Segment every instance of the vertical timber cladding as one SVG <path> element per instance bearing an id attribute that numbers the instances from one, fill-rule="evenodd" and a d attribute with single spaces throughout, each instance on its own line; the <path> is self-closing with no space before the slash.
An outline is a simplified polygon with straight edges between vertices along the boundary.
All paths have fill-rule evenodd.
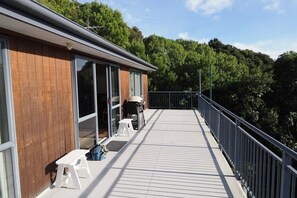
<path id="1" fill-rule="evenodd" d="M 143 95 L 145 103 L 144 108 L 147 109 L 149 105 L 148 102 L 149 102 L 148 93 L 148 76 L 147 72 L 142 72 L 142 76 L 143 88 Z"/>
<path id="2" fill-rule="evenodd" d="M 121 66 L 120 69 L 120 75 L 121 95 L 122 114 L 123 117 L 122 118 L 125 116 L 124 107 L 125 109 L 125 103 L 128 101 L 130 93 L 130 71 L 128 67 Z"/>
<path id="3" fill-rule="evenodd" d="M 9 36 L 9 46 L 13 88 L 15 118 L 19 163 L 21 191 L 23 197 L 34 197 L 39 194 L 53 183 L 55 176 L 55 161 L 66 153 L 74 149 L 74 129 L 73 116 L 72 93 L 71 68 L 70 53 L 66 50 L 54 47 L 26 38 L 15 36 Z"/>
<path id="4" fill-rule="evenodd" d="M 121 96 L 122 112 L 125 105 L 125 100 L 128 101 L 130 94 L 130 68 L 128 67 L 121 66 L 120 68 L 121 74 L 120 72 L 121 84 Z M 143 95 L 145 103 L 145 109 L 149 108 L 148 107 L 148 76 L 147 72 L 143 71 L 142 70 Z M 123 112 L 122 115 L 124 115 Z"/>

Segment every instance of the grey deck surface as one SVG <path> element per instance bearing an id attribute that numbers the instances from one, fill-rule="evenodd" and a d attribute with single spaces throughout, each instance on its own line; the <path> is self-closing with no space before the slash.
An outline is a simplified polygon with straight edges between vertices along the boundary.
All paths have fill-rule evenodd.
<path id="1" fill-rule="evenodd" d="M 92 179 L 80 178 L 83 190 L 77 190 L 66 188 L 57 188 L 49 189 L 42 193 L 40 197 L 92 197 L 96 198 L 101 197 L 180 197 L 245 197 L 240 185 L 234 176 L 226 161 L 200 115 L 197 111 L 189 110 L 148 110 L 146 113 L 146 119 L 150 118 L 148 122 L 144 128 L 131 137 L 117 137 L 113 140 L 127 140 L 131 138 L 128 143 L 124 146 L 120 152 L 109 152 L 104 161 L 90 161 L 89 165 L 91 169 Z"/>

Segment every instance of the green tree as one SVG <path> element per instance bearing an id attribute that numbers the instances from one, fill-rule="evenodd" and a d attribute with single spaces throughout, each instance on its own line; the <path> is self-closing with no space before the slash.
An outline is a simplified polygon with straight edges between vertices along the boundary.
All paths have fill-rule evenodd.
<path id="1" fill-rule="evenodd" d="M 81 13 L 80 18 L 85 24 L 85 26 L 98 27 L 92 30 L 99 35 L 116 44 L 124 48 L 128 47 L 129 39 L 129 29 L 127 25 L 123 20 L 121 13 L 117 10 L 112 10 L 111 8 L 104 4 L 93 1 L 95 2 L 87 3 L 81 5 Z"/>
<path id="2" fill-rule="evenodd" d="M 141 58 L 147 61 L 149 61 L 148 57 L 145 52 L 145 45 L 144 45 L 142 32 L 136 27 L 135 26 L 131 28 L 129 28 L 130 35 L 129 33 L 129 43 L 127 49 L 128 51 Z"/>
<path id="3" fill-rule="evenodd" d="M 104 4 L 100 3 L 96 1 L 89 3 L 81 4 L 76 1 L 66 0 L 37 0 L 41 3 L 60 14 L 64 15 L 65 17 L 70 19 L 76 22 L 94 32 L 108 40 L 124 48 L 127 48 L 129 44 L 129 29 L 127 25 L 124 21 L 121 14 L 118 10 L 114 10 Z"/>
<path id="4" fill-rule="evenodd" d="M 174 71 L 171 70 L 170 65 L 170 60 L 167 52 L 166 45 L 166 40 L 164 37 L 160 37 L 155 35 L 152 35 L 144 39 L 145 49 L 151 63 L 158 66 L 158 72 L 154 72 L 150 74 L 149 89 L 152 90 L 174 90 L 173 84 L 175 84 L 177 77 Z"/>
<path id="5" fill-rule="evenodd" d="M 69 19 L 77 22 L 79 20 L 80 4 L 76 0 L 72 1 L 68 0 L 38 0 L 38 2 L 44 5 L 58 13 Z"/>
<path id="6" fill-rule="evenodd" d="M 281 55 L 274 63 L 274 69 L 273 76 L 275 81 L 274 90 L 274 99 L 275 97 L 274 104 L 278 109 L 280 117 L 280 124 L 281 128 L 279 130 L 282 136 L 282 141 L 287 144 L 296 149 L 297 149 L 297 52 L 290 51 Z"/>

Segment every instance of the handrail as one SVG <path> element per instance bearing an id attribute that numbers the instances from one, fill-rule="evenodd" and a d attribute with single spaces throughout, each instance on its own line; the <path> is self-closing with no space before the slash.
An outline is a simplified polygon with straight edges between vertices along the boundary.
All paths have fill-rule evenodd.
<path id="1" fill-rule="evenodd" d="M 297 153 L 269 135 L 251 124 L 211 99 L 200 93 L 193 91 L 189 92 L 171 91 L 151 91 L 149 94 L 149 102 L 152 102 L 156 105 L 155 108 L 185 108 L 178 106 L 179 101 L 191 101 L 191 108 L 197 108 L 203 117 L 208 125 L 212 134 L 218 143 L 219 147 L 226 157 L 234 171 L 237 178 L 241 180 L 243 186 L 244 186 L 251 197 L 293 197 L 297 196 L 297 172 L 296 168 L 297 160 Z M 282 156 L 278 155 L 259 139 L 259 138 L 272 145 L 282 152 Z M 249 129 L 254 133 L 248 133 Z"/>
<path id="2" fill-rule="evenodd" d="M 149 108 L 154 109 L 152 108 L 173 109 L 189 109 L 198 108 L 198 92 L 192 91 L 149 91 Z"/>
<path id="3" fill-rule="evenodd" d="M 198 92 L 196 91 L 149 91 L 149 93 L 184 93 L 185 94 L 190 93 L 194 93 L 198 95 Z"/>
<path id="4" fill-rule="evenodd" d="M 212 104 L 213 104 L 219 108 L 221 110 L 232 116 L 235 119 L 246 126 L 258 135 L 259 135 L 267 141 L 283 150 L 287 153 L 292 157 L 297 159 L 297 152 L 296 152 L 285 145 L 267 134 L 258 128 L 246 121 L 242 118 L 238 116 L 232 112 L 222 106 L 209 98 L 202 94 L 201 95 L 202 97 L 207 100 Z"/>
<path id="5" fill-rule="evenodd" d="M 297 179 L 297 172 L 296 168 L 297 158 L 297 153 L 280 142 L 227 109 L 204 95 L 199 93 L 198 100 L 198 109 L 208 125 L 212 134 L 216 139 L 222 151 L 224 152 L 227 159 L 234 170 L 234 172 L 246 188 L 248 193 L 253 197 L 296 197 Z M 282 151 L 282 156 L 280 157 L 274 152 L 268 148 L 256 138 L 247 132 L 245 129 L 248 129 L 266 141 Z"/>

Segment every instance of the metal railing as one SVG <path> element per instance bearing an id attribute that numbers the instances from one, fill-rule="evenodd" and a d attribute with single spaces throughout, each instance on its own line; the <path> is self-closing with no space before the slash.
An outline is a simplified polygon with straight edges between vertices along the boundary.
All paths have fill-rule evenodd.
<path id="1" fill-rule="evenodd" d="M 189 109 L 198 108 L 198 92 L 194 92 L 170 91 L 150 91 L 149 94 L 149 108 L 152 109 Z"/>
<path id="2" fill-rule="evenodd" d="M 289 197 L 293 198 L 297 197 L 296 188 L 297 190 L 297 184 L 296 180 L 297 176 L 297 153 L 271 137 L 262 131 L 208 98 L 203 95 L 198 95 L 198 109 L 208 125 L 212 133 L 229 162 L 235 174 L 245 187 L 250 196 L 257 197 L 265 197 L 269 198 L 278 197 L 286 198 Z"/>

